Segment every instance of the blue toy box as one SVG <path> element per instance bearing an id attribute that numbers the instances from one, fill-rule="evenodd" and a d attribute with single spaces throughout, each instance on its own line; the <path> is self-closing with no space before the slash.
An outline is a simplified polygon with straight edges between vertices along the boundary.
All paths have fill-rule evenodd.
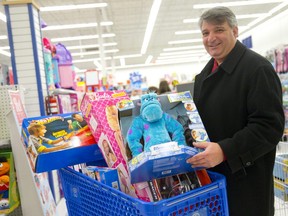
<path id="1" fill-rule="evenodd" d="M 103 167 L 93 166 L 88 166 L 84 168 L 83 167 L 82 171 L 84 174 L 98 181 L 115 189 L 120 190 L 120 186 L 118 172 L 116 168 Z"/>
<path id="2" fill-rule="evenodd" d="M 80 112 L 74 112 L 76 113 L 71 113 L 48 116 L 34 117 L 24 119 L 22 123 L 22 138 L 32 168 L 34 172 L 39 173 L 57 169 L 77 164 L 95 161 L 103 161 L 103 156 L 90 130 Z"/>
<path id="3" fill-rule="evenodd" d="M 158 145 L 154 146 L 157 150 L 149 152 L 143 152 L 135 157 L 129 161 L 129 168 L 131 175 L 131 183 L 135 183 L 142 182 L 165 177 L 181 173 L 185 173 L 189 171 L 193 171 L 190 164 L 185 162 L 187 159 L 193 156 L 199 152 L 196 149 L 188 146 L 179 146 L 175 143 L 165 143 Z M 167 148 L 167 146 L 175 146 L 172 148 Z"/>
<path id="4" fill-rule="evenodd" d="M 131 175 L 131 182 L 134 183 L 141 182 L 187 172 L 193 171 L 190 164 L 186 164 L 186 159 L 198 153 L 198 149 L 194 148 L 192 144 L 194 142 L 209 141 L 208 136 L 196 107 L 194 103 L 190 91 L 164 95 L 159 95 L 158 98 L 163 111 L 179 122 L 183 127 L 187 146 L 179 146 L 176 144 L 177 148 L 173 150 L 170 149 L 165 151 L 159 151 L 158 154 L 148 152 L 144 152 L 132 159 L 132 155 L 127 155 L 129 162 L 129 167 Z M 128 154 L 129 152 L 128 145 L 125 136 L 134 118 L 140 114 L 140 99 L 133 100 L 134 107 L 132 105 L 130 109 L 119 110 L 120 121 L 122 134 L 124 135 L 124 142 L 126 143 Z M 167 146 L 167 143 L 159 145 Z"/>

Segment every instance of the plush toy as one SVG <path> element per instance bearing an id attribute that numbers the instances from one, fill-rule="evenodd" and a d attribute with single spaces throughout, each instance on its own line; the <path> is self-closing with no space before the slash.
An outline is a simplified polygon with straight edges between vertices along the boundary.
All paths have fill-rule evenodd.
<path id="1" fill-rule="evenodd" d="M 134 118 L 130 127 L 127 133 L 127 142 L 133 157 L 137 156 L 139 154 L 144 151 L 150 151 L 151 146 L 159 144 L 168 142 L 175 141 L 180 145 L 186 145 L 183 128 L 181 124 L 167 113 L 163 112 L 161 105 L 157 98 L 157 94 L 153 93 L 149 93 L 141 96 L 141 102 L 140 115 Z M 142 137 L 144 141 L 144 148 L 140 141 Z"/>
<path id="2" fill-rule="evenodd" d="M 9 189 L 9 183 L 10 179 L 8 173 L 9 175 L 10 166 L 6 158 L 4 157 L 0 157 L 0 193 L 3 193 Z"/>

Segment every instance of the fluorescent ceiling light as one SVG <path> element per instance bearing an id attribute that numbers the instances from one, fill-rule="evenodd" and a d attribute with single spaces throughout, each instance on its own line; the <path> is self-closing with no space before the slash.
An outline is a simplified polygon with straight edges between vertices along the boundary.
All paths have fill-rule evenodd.
<path id="1" fill-rule="evenodd" d="M 105 3 L 97 3 L 93 4 L 89 4 L 75 5 L 70 5 L 58 6 L 44 7 L 40 7 L 40 10 L 41 12 L 54 11 L 52 12 L 57 11 L 70 10 L 87 9 L 96 8 L 105 7 L 109 4 Z"/>
<path id="2" fill-rule="evenodd" d="M 141 54 L 130 54 L 132 55 L 128 55 L 116 56 L 112 57 L 115 59 L 126 58 L 133 58 L 140 57 L 143 55 Z"/>
<path id="3" fill-rule="evenodd" d="M 84 23 L 80 24 L 74 24 L 64 25 L 60 25 L 48 26 L 42 29 L 42 31 L 60 30 L 69 29 L 85 28 L 96 27 L 98 26 L 98 23 Z M 102 22 L 101 21 L 100 26 L 108 26 L 113 25 L 113 22 Z"/>
<path id="4" fill-rule="evenodd" d="M 192 7 L 195 9 L 212 8 L 218 6 L 224 6 L 228 7 L 237 6 L 247 6 L 252 5 L 267 4 L 272 3 L 283 2 L 286 0 L 251 0 L 247 1 L 248 0 L 244 1 L 238 1 L 217 3 L 200 4 L 196 4 Z"/>
<path id="5" fill-rule="evenodd" d="M 126 64 L 126 63 L 124 58 L 120 58 L 120 64 L 121 66 L 125 66 Z"/>
<path id="6" fill-rule="evenodd" d="M 206 52 L 202 51 L 204 52 L 199 53 L 185 54 L 181 55 L 169 56 L 160 56 L 157 58 L 158 60 L 171 59 L 177 59 L 191 57 L 199 57 L 205 55 Z"/>
<path id="7" fill-rule="evenodd" d="M 140 57 L 143 55 L 141 54 L 131 54 L 131 55 L 115 56 L 114 55 L 113 59 L 128 58 Z M 93 62 L 95 60 L 101 60 L 101 58 L 91 58 L 89 59 L 83 59 L 73 60 L 73 63 L 90 62 Z M 109 57 L 105 57 L 104 60 L 110 60 L 113 58 Z"/>
<path id="8" fill-rule="evenodd" d="M 91 55 L 100 54 L 100 51 L 92 51 L 90 52 L 85 52 L 75 53 L 71 53 L 72 56 L 80 56 Z M 115 53 L 120 51 L 118 49 L 114 49 L 112 50 L 104 50 L 104 53 Z"/>
<path id="9" fill-rule="evenodd" d="M 0 40 L 4 40 L 8 38 L 6 35 L 0 35 Z"/>
<path id="10" fill-rule="evenodd" d="M 202 42 L 202 39 L 188 39 L 186 40 L 180 40 L 174 41 L 170 41 L 167 43 L 171 45 L 174 44 L 178 44 L 187 43 Z"/>
<path id="11" fill-rule="evenodd" d="M 164 48 L 163 50 L 164 52 L 168 51 L 167 52 L 171 51 L 186 50 L 195 49 L 204 48 L 204 46 L 202 45 L 196 45 L 194 46 L 190 46 L 178 47 L 168 48 Z"/>
<path id="12" fill-rule="evenodd" d="M 153 5 L 152 5 L 148 21 L 147 25 L 143 42 L 141 50 L 141 54 L 145 54 L 147 50 L 147 49 L 151 36 L 158 13 L 161 3 L 162 0 L 154 0 Z"/>
<path id="13" fill-rule="evenodd" d="M 151 55 L 149 55 L 146 60 L 145 63 L 146 64 L 150 64 L 153 58 L 153 56 Z"/>
<path id="14" fill-rule="evenodd" d="M 256 18 L 268 15 L 268 13 L 255 13 L 253 14 L 248 14 L 236 15 L 236 18 L 239 19 L 255 18 Z M 192 19 L 185 19 L 184 18 L 183 23 L 198 23 L 199 19 L 200 18 L 194 18 Z"/>
<path id="15" fill-rule="evenodd" d="M 5 47 L 0 47 L 0 50 L 9 50 L 11 48 L 8 46 L 3 46 Z"/>
<path id="16" fill-rule="evenodd" d="M 102 66 L 98 61 L 99 60 L 94 60 L 93 62 L 96 67 L 100 70 L 102 70 L 103 67 Z"/>
<path id="17" fill-rule="evenodd" d="M 156 60 L 156 63 L 159 64 L 170 64 L 174 63 L 172 64 L 179 63 L 185 63 L 190 62 L 188 63 L 194 62 L 198 62 L 201 60 L 197 57 L 186 57 L 188 58 L 178 59 L 174 59 L 160 60 Z"/>
<path id="18" fill-rule="evenodd" d="M 96 39 L 99 38 L 99 35 L 86 35 L 82 36 L 78 36 L 70 37 L 56 38 L 52 38 L 51 40 L 52 42 L 56 42 L 61 41 L 59 42 L 67 41 L 82 40 L 92 39 Z M 103 33 L 102 38 L 115 37 L 115 34 L 111 33 L 109 34 L 104 34 Z"/>
<path id="19" fill-rule="evenodd" d="M 77 63 L 90 62 L 94 62 L 96 60 L 101 60 L 101 58 L 92 58 L 88 59 L 83 59 L 73 60 L 73 63 Z M 106 57 L 103 59 L 107 60 L 111 59 L 111 57 Z"/>
<path id="20" fill-rule="evenodd" d="M 175 34 L 177 35 L 192 34 L 201 33 L 201 31 L 199 30 L 188 30 L 184 31 L 176 31 Z"/>
<path id="21" fill-rule="evenodd" d="M 0 54 L 4 55 L 8 57 L 12 57 L 11 56 L 10 52 L 8 52 L 4 50 L 1 50 L 0 48 Z"/>
<path id="22" fill-rule="evenodd" d="M 5 14 L 4 14 L 0 12 L 0 20 L 4 21 L 2 22 L 7 22 L 7 20 Z"/>
<path id="23" fill-rule="evenodd" d="M 170 52 L 160 53 L 159 57 L 160 56 L 170 56 L 179 55 L 190 54 L 194 53 L 192 54 L 198 53 L 202 53 L 207 51 L 204 49 L 200 49 L 202 50 L 191 50 L 187 51 L 175 52 Z"/>
<path id="24" fill-rule="evenodd" d="M 274 13 L 275 13 L 288 5 L 288 1 L 286 0 L 286 1 L 282 3 L 275 7 L 266 14 L 265 16 L 261 17 L 258 18 L 249 23 L 247 28 L 245 30 L 249 29 L 250 28 L 260 22 L 264 20 L 268 17 L 272 15 Z"/>
<path id="25" fill-rule="evenodd" d="M 81 49 L 92 48 L 97 48 L 101 46 L 98 44 L 92 44 L 90 45 L 86 45 L 72 46 L 68 46 L 66 47 L 68 51 L 69 50 Z M 109 43 L 103 43 L 102 46 L 105 47 L 112 46 L 116 46 L 117 44 L 116 42 L 113 42 Z"/>

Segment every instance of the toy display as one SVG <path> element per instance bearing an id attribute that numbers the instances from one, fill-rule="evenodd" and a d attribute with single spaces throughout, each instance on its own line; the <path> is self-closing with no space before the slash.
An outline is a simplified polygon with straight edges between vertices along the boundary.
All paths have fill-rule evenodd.
<path id="1" fill-rule="evenodd" d="M 19 197 L 16 179 L 16 174 L 14 169 L 14 165 L 13 156 L 12 152 L 1 152 L 0 155 L 0 215 L 9 213 L 19 206 Z"/>
<path id="2" fill-rule="evenodd" d="M 9 174 L 10 166 L 6 158 L 5 157 L 1 157 L 0 160 L 0 194 L 2 194 L 6 192 L 7 190 L 8 192 L 9 186 L 9 180 L 10 182 Z"/>
<path id="3" fill-rule="evenodd" d="M 101 153 L 89 128 L 81 113 L 77 112 L 73 113 L 62 114 L 51 116 L 45 116 L 29 118 L 24 118 L 22 125 L 22 136 L 32 168 L 37 173 L 57 169 L 71 165 L 97 160 L 97 158 L 102 160 Z"/>
<path id="4" fill-rule="evenodd" d="M 137 156 L 139 154 L 144 151 L 150 151 L 150 147 L 154 145 L 172 141 L 176 141 L 180 145 L 186 145 L 185 141 L 183 128 L 181 124 L 177 120 L 173 118 L 162 110 L 161 105 L 157 98 L 157 93 L 150 93 L 141 96 L 141 102 L 140 115 L 134 118 L 132 124 L 129 129 L 127 135 L 127 141 L 133 157 Z M 142 137 L 144 141 L 144 148 L 140 141 Z"/>

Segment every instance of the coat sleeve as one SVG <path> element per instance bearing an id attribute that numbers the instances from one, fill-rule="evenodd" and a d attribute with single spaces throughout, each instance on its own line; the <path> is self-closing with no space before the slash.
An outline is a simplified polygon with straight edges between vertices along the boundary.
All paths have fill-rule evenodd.
<path id="1" fill-rule="evenodd" d="M 248 116 L 247 121 L 247 125 L 241 130 L 235 133 L 233 137 L 222 140 L 218 142 L 227 157 L 227 161 L 233 173 L 248 166 L 252 166 L 255 160 L 273 150 L 280 140 L 283 134 L 285 120 L 284 116 L 282 100 L 282 90 L 280 81 L 277 74 L 275 72 L 272 67 L 266 66 L 262 66 L 254 73 L 252 73 L 248 80 L 247 109 Z"/>

